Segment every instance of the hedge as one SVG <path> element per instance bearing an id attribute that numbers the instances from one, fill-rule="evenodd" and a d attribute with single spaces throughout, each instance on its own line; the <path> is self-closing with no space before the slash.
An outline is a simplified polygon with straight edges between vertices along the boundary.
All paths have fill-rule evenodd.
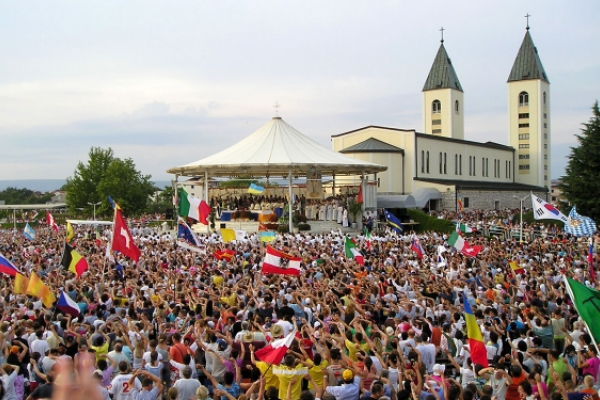
<path id="1" fill-rule="evenodd" d="M 431 217 L 427 214 L 421 211 L 414 209 L 408 209 L 407 212 L 410 218 L 419 224 L 414 226 L 415 232 L 420 233 L 430 231 L 434 231 L 440 233 L 450 233 L 456 229 L 454 224 L 450 221 L 444 219 L 440 219 L 433 217 Z"/>

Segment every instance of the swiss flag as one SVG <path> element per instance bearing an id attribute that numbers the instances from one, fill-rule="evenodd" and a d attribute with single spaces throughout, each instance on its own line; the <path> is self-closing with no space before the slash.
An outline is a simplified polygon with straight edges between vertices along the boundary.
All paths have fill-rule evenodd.
<path id="1" fill-rule="evenodd" d="M 137 262 L 140 258 L 141 252 L 136 245 L 119 208 L 115 208 L 114 228 L 111 249 L 121 253 Z"/>
<path id="2" fill-rule="evenodd" d="M 479 245 L 474 246 L 470 246 L 466 243 L 465 245 L 461 251 L 462 254 L 466 256 L 475 257 L 481 252 L 482 248 L 482 246 L 477 246 Z"/>
<path id="3" fill-rule="evenodd" d="M 50 212 L 48 210 L 47 213 L 46 219 L 49 226 L 57 233 L 59 232 L 58 226 L 54 220 L 54 219 Z"/>

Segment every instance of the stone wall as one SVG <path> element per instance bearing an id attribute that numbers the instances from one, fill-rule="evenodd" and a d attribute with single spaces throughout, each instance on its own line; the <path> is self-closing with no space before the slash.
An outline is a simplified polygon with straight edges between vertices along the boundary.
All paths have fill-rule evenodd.
<path id="1" fill-rule="evenodd" d="M 526 191 L 459 191 L 463 198 L 463 202 L 466 210 L 475 209 L 502 209 L 511 208 L 515 209 L 520 207 L 520 203 L 519 199 L 526 197 L 523 203 L 523 207 L 527 208 L 531 208 L 531 201 L 530 192 Z M 441 207 L 445 210 L 456 210 L 456 195 L 455 191 L 442 192 L 442 201 Z M 534 192 L 535 195 L 547 201 L 547 193 L 539 192 Z"/>

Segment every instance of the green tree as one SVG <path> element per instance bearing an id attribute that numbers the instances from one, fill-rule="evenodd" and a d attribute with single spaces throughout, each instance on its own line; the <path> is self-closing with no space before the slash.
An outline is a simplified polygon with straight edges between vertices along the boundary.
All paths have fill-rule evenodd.
<path id="1" fill-rule="evenodd" d="M 135 215 L 145 212 L 150 200 L 149 196 L 154 193 L 155 188 L 150 180 L 151 176 L 145 176 L 136 170 L 133 160 L 115 158 L 112 149 L 106 149 L 91 147 L 89 154 L 89 159 L 87 163 L 79 162 L 72 177 L 68 178 L 65 187 L 67 203 L 71 210 L 82 209 L 87 215 L 91 215 L 94 207 L 89 203 L 100 203 L 96 208 L 96 215 L 109 215 L 113 212 L 108 200 L 109 195 L 120 205 L 126 214 Z"/>
<path id="2" fill-rule="evenodd" d="M 600 195 L 600 111 L 597 100 L 592 109 L 593 114 L 588 123 L 584 123 L 580 134 L 576 136 L 579 143 L 579 147 L 571 147 L 571 153 L 568 157 L 569 160 L 566 169 L 566 174 L 562 178 L 562 182 L 559 187 L 570 203 L 577 206 L 577 212 L 598 221 L 600 220 L 600 202 L 597 200 Z"/>
<path id="3" fill-rule="evenodd" d="M 52 193 L 43 193 L 35 192 L 31 190 L 27 189 L 18 189 L 14 187 L 9 187 L 0 192 L 0 200 L 4 200 L 7 205 L 26 204 L 44 204 L 49 201 L 50 201 L 53 196 Z"/>

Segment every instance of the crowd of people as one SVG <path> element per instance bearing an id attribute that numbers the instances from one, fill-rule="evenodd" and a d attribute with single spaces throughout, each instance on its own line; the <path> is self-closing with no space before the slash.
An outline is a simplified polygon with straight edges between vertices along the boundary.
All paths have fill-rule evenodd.
<path id="1" fill-rule="evenodd" d="M 72 317 L 53 307 L 46 309 L 38 298 L 14 294 L 14 278 L 1 276 L 0 331 L 2 398 L 8 400 L 27 400 L 76 396 L 118 400 L 262 399 L 269 400 L 355 399 L 440 400 L 579 400 L 597 399 L 600 360 L 591 337 L 565 289 L 562 273 L 591 286 L 587 240 L 564 236 L 520 240 L 491 238 L 476 234 L 464 239 L 484 249 L 476 258 L 465 257 L 447 244 L 448 233 L 428 232 L 422 234 L 389 232 L 379 235 L 352 237 L 364 258 L 364 266 L 346 255 L 344 234 L 336 231 L 318 234 L 278 235 L 270 246 L 302 259 L 300 276 L 261 274 L 266 246 L 255 233 L 233 243 L 222 243 L 218 234 L 197 236 L 206 248 L 205 255 L 176 245 L 174 234 L 148 229 L 132 230 L 142 255 L 138 263 L 106 252 L 110 230 L 93 239 L 80 229 L 72 245 L 88 261 L 89 269 L 79 278 L 60 266 L 65 234 L 42 227 L 33 242 L 12 231 L 0 231 L 0 252 L 26 275 L 36 273 L 58 295 L 63 290 L 78 306 L 80 314 Z M 487 349 L 488 366 L 472 362 L 464 315 L 463 292 L 473 311 Z M 410 248 L 416 237 L 425 251 L 422 258 Z M 226 259 L 217 255 L 224 248 L 236 254 Z M 508 264 L 512 261 L 525 270 L 516 274 Z M 496 212 L 498 219 L 508 218 L 512 211 Z M 279 362 L 271 361 L 284 342 Z M 463 220 L 478 217 L 465 211 Z"/>

